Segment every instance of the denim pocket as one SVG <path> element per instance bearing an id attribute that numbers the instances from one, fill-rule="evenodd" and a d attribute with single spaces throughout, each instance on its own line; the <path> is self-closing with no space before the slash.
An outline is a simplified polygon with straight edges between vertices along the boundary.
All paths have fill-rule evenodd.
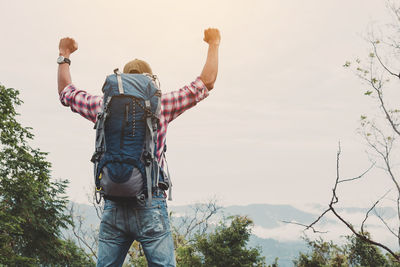
<path id="1" fill-rule="evenodd" d="M 163 215 L 162 214 L 160 205 L 149 208 L 139 209 L 136 210 L 137 217 L 136 215 L 137 222 L 141 236 L 146 237 L 150 237 L 148 238 L 159 236 L 166 232 L 166 227 Z"/>

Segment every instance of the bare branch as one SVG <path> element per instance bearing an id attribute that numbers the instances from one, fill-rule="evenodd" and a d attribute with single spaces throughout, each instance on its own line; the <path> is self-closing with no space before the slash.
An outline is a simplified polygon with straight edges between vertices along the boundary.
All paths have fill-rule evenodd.
<path id="1" fill-rule="evenodd" d="M 400 262 L 400 256 L 398 255 L 389 248 L 386 246 L 378 242 L 372 240 L 366 236 L 357 232 L 350 223 L 349 223 L 340 216 L 333 207 L 331 204 L 331 209 L 335 216 L 347 226 L 352 232 L 355 235 L 362 240 L 368 243 L 379 247 L 385 250 L 395 258 L 397 262 Z"/>
<path id="2" fill-rule="evenodd" d="M 381 221 L 392 234 L 398 239 L 400 238 L 400 236 L 394 232 L 394 231 L 387 223 L 382 217 L 381 215 L 376 212 L 376 210 L 374 210 L 374 213 Z"/>
<path id="3" fill-rule="evenodd" d="M 179 235 L 182 235 L 182 240 L 179 238 L 179 242 L 189 243 L 194 241 L 193 238 L 196 234 L 204 234 L 207 230 L 209 226 L 210 220 L 212 217 L 220 211 L 221 207 L 217 205 L 216 200 L 211 200 L 206 204 L 197 204 L 191 207 L 193 214 L 188 215 L 180 217 L 181 223 L 180 221 L 179 226 L 173 226 L 173 231 Z"/>
<path id="4" fill-rule="evenodd" d="M 75 215 L 74 210 L 74 206 L 72 203 L 70 210 L 70 215 L 72 222 L 72 230 L 75 237 L 76 237 L 78 241 L 79 247 L 83 249 L 86 248 L 90 251 L 92 256 L 93 256 L 97 259 L 97 239 L 94 235 L 94 239 L 92 234 L 91 238 L 92 237 L 91 239 L 88 234 L 83 228 L 83 224 L 84 220 L 82 216 L 78 215 Z M 90 244 L 88 243 L 90 238 L 91 240 L 92 238 L 92 243 Z"/>
<path id="5" fill-rule="evenodd" d="M 315 221 L 308 225 L 306 229 L 305 230 L 309 229 L 309 228 L 313 229 L 314 233 L 315 231 L 313 227 L 314 225 L 320 221 L 320 219 L 322 219 L 326 213 L 328 213 L 330 211 L 330 207 L 329 209 L 325 210 Z"/>
<path id="6" fill-rule="evenodd" d="M 364 225 L 368 218 L 370 212 L 375 209 L 376 205 L 384 198 L 388 195 L 387 194 L 392 190 L 388 190 L 383 196 L 374 203 L 372 207 L 368 210 L 364 219 L 361 225 L 361 232 L 364 236 L 365 233 L 364 232 Z"/>
<path id="7" fill-rule="evenodd" d="M 400 136 L 400 131 L 396 128 L 398 127 L 394 122 L 391 116 L 388 111 L 384 102 L 382 92 L 380 87 L 376 87 L 372 80 L 370 83 L 372 87 L 377 93 L 381 108 L 385 115 L 390 125 L 396 134 Z"/>
<path id="8" fill-rule="evenodd" d="M 284 223 L 297 225 L 302 226 L 307 228 L 303 231 L 305 231 L 311 228 L 312 229 L 314 233 L 328 233 L 328 231 L 321 231 L 315 230 L 312 226 L 299 223 L 290 221 L 281 221 Z"/>
<path id="9" fill-rule="evenodd" d="M 371 42 L 373 46 L 374 52 L 374 53 L 380 64 L 388 73 L 398 78 L 400 78 L 400 74 L 396 74 L 389 70 L 387 66 L 383 63 L 378 53 L 375 41 L 373 39 Z"/>
<path id="10" fill-rule="evenodd" d="M 332 191 L 332 196 L 331 200 L 329 204 L 329 208 L 322 213 L 314 222 L 309 225 L 304 225 L 297 223 L 293 223 L 306 227 L 305 231 L 310 228 L 315 232 L 314 225 L 330 211 L 357 237 L 364 241 L 368 243 L 379 247 L 385 250 L 394 257 L 396 261 L 400 262 L 400 256 L 394 252 L 388 247 L 381 243 L 375 241 L 369 238 L 364 232 L 364 225 L 368 217 L 370 212 L 374 209 L 381 199 L 382 200 L 389 192 L 386 193 L 369 209 L 361 226 L 361 232 L 356 231 L 354 227 L 341 216 L 338 213 L 334 208 L 334 204 L 338 203 L 338 198 L 336 192 L 338 185 L 340 181 L 347 181 L 345 180 L 340 180 L 340 161 L 341 147 L 339 142 L 337 154 L 336 167 L 336 179 L 334 187 Z M 355 179 L 346 179 L 350 181 Z M 369 170 L 372 168 L 370 166 Z"/>
<path id="11" fill-rule="evenodd" d="M 366 174 L 375 166 L 375 161 L 367 170 L 358 176 L 353 178 L 341 180 L 337 182 L 339 183 L 353 181 L 361 178 Z"/>
<path id="12" fill-rule="evenodd" d="M 95 208 L 96 214 L 99 220 L 100 219 L 101 221 L 103 212 L 103 208 L 102 206 L 97 204 L 96 201 L 94 193 L 91 198 L 91 202 L 94 208 Z"/>

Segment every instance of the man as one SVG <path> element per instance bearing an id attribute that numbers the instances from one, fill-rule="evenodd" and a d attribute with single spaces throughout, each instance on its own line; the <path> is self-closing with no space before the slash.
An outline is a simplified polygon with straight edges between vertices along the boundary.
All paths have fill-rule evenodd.
<path id="1" fill-rule="evenodd" d="M 127 253 L 133 241 L 136 240 L 140 242 L 148 262 L 149 266 L 175 266 L 175 262 L 173 242 L 165 197 L 163 190 L 156 190 L 153 194 L 150 208 L 146 203 L 112 201 L 106 198 L 104 206 L 104 211 L 100 226 L 98 256 L 97 266 L 122 266 Z M 157 129 L 157 148 L 156 155 L 160 162 L 165 142 L 166 132 L 169 123 L 185 111 L 207 97 L 209 92 L 214 86 L 218 70 L 218 52 L 220 40 L 220 34 L 218 29 L 210 28 L 204 31 L 204 41 L 209 44 L 206 62 L 200 75 L 190 84 L 176 91 L 162 94 L 161 99 L 161 115 Z M 97 114 L 101 111 L 103 100 L 101 96 L 93 96 L 82 90 L 77 89 L 72 83 L 70 72 L 70 55 L 79 48 L 73 38 L 62 38 L 59 44 L 58 91 L 61 103 L 65 106 L 69 106 L 73 112 L 78 113 L 89 120 L 95 123 Z M 152 70 L 146 62 L 137 59 L 125 64 L 124 73 L 147 73 L 152 74 Z"/>

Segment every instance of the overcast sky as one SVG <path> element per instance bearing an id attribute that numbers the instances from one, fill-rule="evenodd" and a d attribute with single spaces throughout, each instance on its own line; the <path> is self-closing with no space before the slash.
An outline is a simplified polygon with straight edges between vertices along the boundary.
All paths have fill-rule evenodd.
<path id="1" fill-rule="evenodd" d="M 91 157 L 94 147 L 93 124 L 62 106 L 58 100 L 56 77 L 59 38 L 67 36 L 75 37 L 80 47 L 71 57 L 72 78 L 75 85 L 94 94 L 100 94 L 105 77 L 116 67 L 122 68 L 127 61 L 137 57 L 148 61 L 159 78 L 163 92 L 175 90 L 195 79 L 201 73 L 208 47 L 202 40 L 203 29 L 215 26 L 221 30 L 220 63 L 219 75 L 215 87 L 208 98 L 170 124 L 167 137 L 168 150 L 167 155 L 173 182 L 173 206 L 216 198 L 223 204 L 276 203 L 298 205 L 309 203 L 325 204 L 329 202 L 331 189 L 335 178 L 337 145 L 340 139 L 343 153 L 342 162 L 342 176 L 356 176 L 370 166 L 363 142 L 356 132 L 361 114 L 374 108 L 374 102 L 363 95 L 365 88 L 352 72 L 341 67 L 345 61 L 368 56 L 369 47 L 364 38 L 371 23 L 388 17 L 383 0 L 336 0 L 194 1 L 11 1 L 1 0 L 0 33 L 1 38 L 0 61 L 0 82 L 7 87 L 18 88 L 25 103 L 20 109 L 22 124 L 34 128 L 35 138 L 33 145 L 49 153 L 54 178 L 70 179 L 68 194 L 72 200 L 85 203 L 92 192 L 93 183 Z M 381 172 L 377 171 L 365 181 L 357 182 L 342 193 L 346 202 L 356 205 L 369 205 L 387 190 Z"/>

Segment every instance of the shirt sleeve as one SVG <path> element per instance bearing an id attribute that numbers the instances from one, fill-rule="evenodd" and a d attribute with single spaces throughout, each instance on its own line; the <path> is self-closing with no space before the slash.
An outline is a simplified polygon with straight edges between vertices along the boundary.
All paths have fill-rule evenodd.
<path id="1" fill-rule="evenodd" d="M 69 84 L 71 85 L 66 86 L 60 94 L 60 99 L 61 103 L 65 106 L 69 106 L 73 112 L 75 112 L 79 114 L 90 121 L 95 122 L 97 117 L 97 113 L 101 112 L 103 97 L 99 96 L 92 95 L 82 90 L 78 90 L 73 84 Z"/>
<path id="2" fill-rule="evenodd" d="M 179 90 L 170 92 L 163 94 L 161 99 L 162 103 L 162 114 L 168 123 L 176 118 L 185 111 L 196 105 L 197 103 L 206 98 L 209 94 L 208 90 L 200 78 L 201 77 L 197 77 L 197 79 L 187 86 L 185 86 Z"/>

